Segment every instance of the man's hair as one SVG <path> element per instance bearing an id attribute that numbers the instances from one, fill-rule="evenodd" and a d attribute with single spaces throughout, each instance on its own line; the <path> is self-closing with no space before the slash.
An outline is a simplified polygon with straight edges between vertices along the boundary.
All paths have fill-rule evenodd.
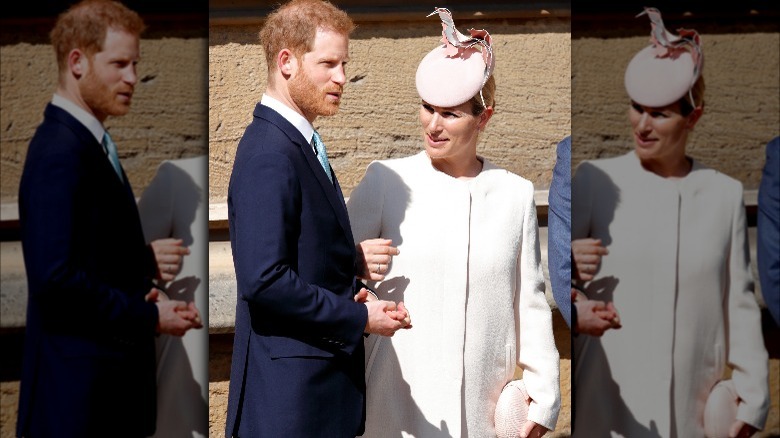
<path id="1" fill-rule="evenodd" d="M 268 16 L 259 34 L 261 44 L 264 50 L 269 73 L 276 65 L 276 57 L 282 49 L 289 49 L 297 58 L 313 49 L 317 29 L 333 31 L 348 36 L 356 27 L 347 14 L 327 1 L 321 0 L 292 0 L 278 8 Z"/>
<path id="2" fill-rule="evenodd" d="M 68 68 L 68 54 L 74 49 L 79 49 L 85 52 L 87 56 L 91 56 L 101 51 L 108 29 L 121 30 L 139 37 L 145 28 L 143 21 L 138 14 L 120 3 L 110 0 L 84 0 L 73 6 L 59 16 L 55 25 L 50 34 L 51 41 L 56 53 L 60 73 Z"/>

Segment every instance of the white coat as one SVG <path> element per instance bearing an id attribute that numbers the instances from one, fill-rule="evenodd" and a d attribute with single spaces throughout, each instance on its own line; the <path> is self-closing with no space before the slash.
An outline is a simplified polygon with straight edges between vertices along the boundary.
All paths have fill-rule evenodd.
<path id="1" fill-rule="evenodd" d="M 681 180 L 664 179 L 644 169 L 633 151 L 621 157 L 585 162 L 579 166 L 572 184 L 572 239 L 591 237 L 600 239 L 610 252 L 602 258 L 600 270 L 587 287 L 589 298 L 614 302 L 622 323 L 622 329 L 607 331 L 601 338 L 579 335 L 574 341 L 574 436 L 652 436 L 703 437 L 703 408 L 710 390 L 723 375 L 727 364 L 734 367 L 732 378 L 742 399 L 737 418 L 760 428 L 764 425 L 769 405 L 768 388 L 768 356 L 763 344 L 759 313 L 750 272 L 745 213 L 741 183 L 695 161 L 691 172 Z"/>
<path id="2" fill-rule="evenodd" d="M 157 359 L 157 427 L 154 437 L 207 437 L 208 432 L 208 303 L 206 270 L 208 259 L 207 191 L 204 186 L 208 178 L 208 163 L 206 155 L 191 158 L 164 161 L 159 167 L 153 179 L 139 200 L 138 207 L 144 232 L 147 242 L 163 238 L 180 238 L 191 252 L 182 259 L 181 270 L 173 281 L 166 285 L 169 298 L 189 302 L 194 301 L 205 328 L 189 330 L 182 338 L 163 334 L 156 339 Z"/>
<path id="3" fill-rule="evenodd" d="M 559 358 L 552 334 L 551 312 L 545 296 L 532 183 L 485 160 L 482 173 L 470 181 L 460 181 L 434 169 L 425 151 L 407 158 L 373 162 L 349 199 L 348 206 L 355 242 L 374 237 L 391 238 L 401 253 L 394 258 L 384 281 L 376 285 L 379 298 L 405 302 L 411 315 L 413 328 L 399 331 L 392 338 L 368 337 L 366 341 L 367 420 L 365 437 L 495 437 L 493 418 L 496 402 L 504 385 L 512 379 L 517 364 L 524 369 L 523 379 L 533 400 L 528 418 L 552 430 L 560 409 Z"/>

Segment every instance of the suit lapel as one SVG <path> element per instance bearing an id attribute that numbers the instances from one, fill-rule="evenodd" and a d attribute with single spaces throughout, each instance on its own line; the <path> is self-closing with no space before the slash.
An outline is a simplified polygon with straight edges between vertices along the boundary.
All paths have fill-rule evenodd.
<path id="1" fill-rule="evenodd" d="M 96 160 L 99 164 L 101 173 L 110 173 L 114 178 L 106 178 L 106 180 L 114 180 L 110 184 L 115 184 L 122 189 L 125 194 L 135 203 L 134 196 L 128 180 L 123 168 L 120 162 L 124 182 L 117 177 L 116 173 L 107 156 L 103 147 L 86 127 L 80 122 L 66 111 L 50 103 L 45 110 L 45 116 L 50 117 L 60 123 L 65 125 L 80 139 L 83 144 L 89 145 L 90 154 L 98 154 L 101 158 Z"/>
<path id="2" fill-rule="evenodd" d="M 324 194 L 333 209 L 340 224 L 352 247 L 354 247 L 354 243 L 344 198 L 335 174 L 332 169 L 334 180 L 332 184 L 317 158 L 311 145 L 307 142 L 296 128 L 275 111 L 258 103 L 254 115 L 259 117 L 275 125 L 284 132 L 293 143 L 299 147 L 305 158 L 307 164 L 314 175 Z"/>

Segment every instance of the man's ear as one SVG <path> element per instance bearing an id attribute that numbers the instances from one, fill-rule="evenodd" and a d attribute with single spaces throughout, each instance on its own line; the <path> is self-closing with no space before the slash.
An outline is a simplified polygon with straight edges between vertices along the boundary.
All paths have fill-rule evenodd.
<path id="1" fill-rule="evenodd" d="M 79 49 L 72 49 L 68 54 L 67 60 L 68 64 L 68 68 L 71 74 L 77 79 L 84 75 L 88 70 L 89 66 L 89 62 L 88 58 L 84 52 Z"/>
<path id="2" fill-rule="evenodd" d="M 288 49 L 282 49 L 278 54 L 276 59 L 278 67 L 283 76 L 288 77 L 292 76 L 296 72 L 298 68 L 298 61 L 296 56 Z"/>

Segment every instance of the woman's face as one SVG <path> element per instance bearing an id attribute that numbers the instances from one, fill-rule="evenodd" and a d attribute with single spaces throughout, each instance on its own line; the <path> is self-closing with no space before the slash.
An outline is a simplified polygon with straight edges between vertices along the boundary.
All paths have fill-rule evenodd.
<path id="1" fill-rule="evenodd" d="M 685 146 L 688 134 L 695 124 L 701 112 L 700 108 L 695 109 L 693 113 L 683 117 L 680 111 L 679 103 L 657 108 L 644 106 L 632 101 L 629 110 L 629 117 L 633 132 L 636 152 L 641 161 L 653 161 L 668 164 L 685 158 Z"/>
<path id="2" fill-rule="evenodd" d="M 489 109 L 479 116 L 473 116 L 471 112 L 471 104 L 467 102 L 458 106 L 447 108 L 435 106 L 423 101 L 420 108 L 420 120 L 424 133 L 424 139 L 425 147 L 429 157 L 433 160 L 442 159 L 467 162 L 476 158 L 476 147 L 479 130 L 484 128 L 489 118 Z"/>

